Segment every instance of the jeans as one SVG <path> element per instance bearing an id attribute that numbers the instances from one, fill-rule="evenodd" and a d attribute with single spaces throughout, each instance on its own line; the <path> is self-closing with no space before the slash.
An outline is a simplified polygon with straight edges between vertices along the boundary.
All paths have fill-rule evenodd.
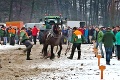
<path id="1" fill-rule="evenodd" d="M 89 42 L 92 43 L 92 36 L 89 36 Z"/>
<path id="2" fill-rule="evenodd" d="M 102 58 L 104 58 L 104 55 L 102 47 L 102 42 L 96 42 L 96 47 L 97 49 L 99 45 L 99 50 L 100 48 Z"/>
<path id="3" fill-rule="evenodd" d="M 5 46 L 7 43 L 7 37 L 3 37 L 4 40 L 3 43 Z"/>
<path id="4" fill-rule="evenodd" d="M 88 36 L 84 36 L 86 43 L 88 43 Z"/>
<path id="5" fill-rule="evenodd" d="M 110 60 L 112 52 L 112 47 L 105 47 L 106 57 L 106 62 L 110 62 Z"/>
<path id="6" fill-rule="evenodd" d="M 119 61 L 120 59 L 120 45 L 117 45 L 117 57 Z"/>
<path id="7" fill-rule="evenodd" d="M 117 45 L 114 45 L 114 49 L 116 57 L 118 56 L 117 51 Z"/>

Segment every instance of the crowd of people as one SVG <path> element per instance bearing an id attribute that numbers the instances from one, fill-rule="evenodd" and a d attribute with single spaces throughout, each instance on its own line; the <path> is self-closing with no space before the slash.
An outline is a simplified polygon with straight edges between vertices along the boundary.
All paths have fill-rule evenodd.
<path id="1" fill-rule="evenodd" d="M 88 44 L 93 44 L 95 49 L 99 49 L 97 48 L 99 47 L 102 58 L 104 58 L 105 53 L 104 53 L 102 45 L 104 44 L 106 55 L 106 64 L 110 65 L 110 58 L 111 58 L 113 53 L 116 54 L 117 59 L 120 60 L 120 28 L 119 26 L 113 27 L 100 27 L 102 28 L 97 27 L 93 27 L 89 26 L 91 27 L 78 27 L 80 28 L 74 27 L 73 29 L 69 27 L 65 28 L 62 29 L 63 41 L 64 45 L 65 44 L 70 42 L 73 43 L 72 49 L 70 57 L 68 57 L 68 59 L 72 59 L 74 54 L 75 49 L 77 48 L 78 50 L 78 60 L 80 59 L 81 55 L 81 43 Z M 21 29 L 10 26 L 10 27 L 1 26 L 0 29 L 0 44 L 2 45 L 6 45 L 8 43 L 11 45 L 20 44 L 20 43 L 23 38 L 27 38 L 27 40 L 29 39 L 29 41 L 26 42 L 26 41 L 22 41 L 22 42 L 25 46 L 29 48 L 28 46 L 30 45 L 30 49 L 27 50 L 27 48 L 24 52 L 28 51 L 28 57 L 30 54 L 32 46 L 32 44 L 28 42 L 30 41 L 31 43 L 33 40 L 35 46 L 36 44 L 36 39 L 38 38 L 40 42 L 41 45 L 42 43 L 42 41 L 41 41 L 43 33 L 41 32 L 43 31 L 38 30 L 36 26 L 35 26 L 32 28 L 27 28 L 29 29 L 23 28 Z M 22 32 L 23 29 L 26 32 Z M 25 35 L 24 37 L 23 35 L 24 33 Z M 29 57 L 27 58 L 30 59 Z M 53 31 L 55 31 L 54 29 Z M 22 39 L 21 37 L 22 36 Z"/>
<path id="2" fill-rule="evenodd" d="M 0 44 L 2 45 L 6 45 L 7 43 L 11 45 L 19 44 L 19 39 L 20 41 L 19 37 L 20 39 L 20 33 L 21 29 L 15 27 L 9 26 L 11 27 L 6 27 L 2 25 L 0 28 Z M 39 31 L 35 25 L 33 28 L 29 28 L 27 29 L 25 28 L 28 36 L 29 36 L 30 41 L 33 41 L 35 45 L 36 43 L 37 36 Z"/>
<path id="3" fill-rule="evenodd" d="M 72 38 L 71 38 L 72 40 L 71 41 L 73 44 L 71 54 L 69 58 L 68 56 L 68 59 L 72 59 L 74 54 L 75 49 L 77 48 L 78 50 L 78 59 L 80 59 L 81 53 L 81 43 L 91 43 L 89 44 L 93 43 L 94 47 L 94 49 L 98 49 L 98 46 L 101 54 L 101 57 L 104 58 L 105 54 L 106 53 L 106 64 L 109 65 L 110 65 L 110 59 L 112 58 L 112 54 L 116 54 L 115 55 L 119 61 L 120 59 L 120 27 L 118 26 L 117 26 L 112 28 L 110 27 L 106 27 L 108 28 L 103 27 L 99 28 L 100 27 L 93 27 L 85 28 L 87 27 L 82 28 L 78 28 L 74 27 L 73 30 Z M 105 53 L 104 53 L 102 45 L 104 44 L 105 52 Z M 77 31 L 77 35 L 76 33 Z M 78 35 L 79 32 L 79 36 Z M 80 38 L 78 37 L 80 36 Z"/>

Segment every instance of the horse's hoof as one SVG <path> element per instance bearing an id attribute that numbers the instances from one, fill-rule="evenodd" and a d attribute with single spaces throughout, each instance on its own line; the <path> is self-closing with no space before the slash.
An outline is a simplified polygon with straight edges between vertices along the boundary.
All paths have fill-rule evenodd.
<path id="1" fill-rule="evenodd" d="M 60 58 L 59 54 L 57 57 Z"/>
<path id="2" fill-rule="evenodd" d="M 54 58 L 55 57 L 50 57 L 50 60 L 53 60 Z"/>
<path id="3" fill-rule="evenodd" d="M 66 55 L 68 53 L 65 53 L 65 57 Z"/>

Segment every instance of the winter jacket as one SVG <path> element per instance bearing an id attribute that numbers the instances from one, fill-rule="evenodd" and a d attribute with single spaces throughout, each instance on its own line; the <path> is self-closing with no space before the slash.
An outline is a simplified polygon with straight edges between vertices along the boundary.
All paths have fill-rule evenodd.
<path id="1" fill-rule="evenodd" d="M 13 29 L 10 29 L 8 30 L 10 38 L 12 36 L 15 36 L 16 32 L 16 30 L 12 28 Z"/>
<path id="2" fill-rule="evenodd" d="M 1 28 L 0 30 L 0 37 L 3 37 L 4 36 L 4 32 Z"/>
<path id="3" fill-rule="evenodd" d="M 84 36 L 87 37 L 88 37 L 88 29 L 84 30 Z"/>
<path id="4" fill-rule="evenodd" d="M 97 37 L 97 42 L 102 42 L 103 35 L 104 35 L 102 31 L 99 31 Z"/>
<path id="5" fill-rule="evenodd" d="M 110 31 L 106 31 L 106 32 L 103 37 L 102 39 L 102 43 L 103 42 L 105 47 L 113 47 L 113 44 L 115 41 L 116 40 L 114 34 Z"/>
<path id="6" fill-rule="evenodd" d="M 83 35 L 84 34 L 84 30 L 82 29 L 78 29 L 82 34 Z"/>
<path id="7" fill-rule="evenodd" d="M 32 31 L 31 30 L 27 30 L 28 37 L 29 36 L 33 35 L 32 34 Z"/>
<path id="8" fill-rule="evenodd" d="M 94 40 L 96 40 L 98 42 L 102 42 L 103 35 L 104 35 L 102 31 L 96 32 L 98 31 L 94 31 L 93 41 Z M 97 36 L 96 37 L 96 35 L 97 35 Z"/>
<path id="9" fill-rule="evenodd" d="M 94 29 L 89 29 L 88 34 L 89 36 L 93 36 L 94 32 Z"/>
<path id="10" fill-rule="evenodd" d="M 116 39 L 116 45 L 120 45 L 120 31 L 118 32 L 117 32 L 115 37 Z"/>
<path id="11" fill-rule="evenodd" d="M 72 35 L 71 43 L 82 43 L 83 41 L 83 39 L 82 32 L 81 32 L 78 30 L 74 31 L 74 33 Z"/>
<path id="12" fill-rule="evenodd" d="M 22 37 L 21 42 L 25 42 L 24 41 L 29 39 L 27 32 L 23 30 L 21 30 L 20 33 L 20 37 Z"/>
<path id="13" fill-rule="evenodd" d="M 32 36 L 37 36 L 38 30 L 35 26 L 32 30 Z"/>

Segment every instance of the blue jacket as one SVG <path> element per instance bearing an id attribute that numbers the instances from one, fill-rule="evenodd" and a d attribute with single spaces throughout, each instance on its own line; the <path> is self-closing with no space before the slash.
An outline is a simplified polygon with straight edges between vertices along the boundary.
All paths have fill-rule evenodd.
<path id="1" fill-rule="evenodd" d="M 88 37 L 88 30 L 87 28 L 84 32 L 84 36 L 87 37 Z"/>

